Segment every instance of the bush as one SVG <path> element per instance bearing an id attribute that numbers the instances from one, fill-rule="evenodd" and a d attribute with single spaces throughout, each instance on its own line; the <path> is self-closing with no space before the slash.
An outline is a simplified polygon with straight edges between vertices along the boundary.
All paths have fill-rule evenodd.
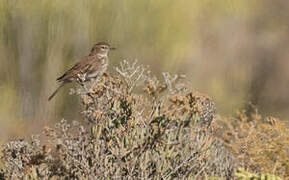
<path id="1" fill-rule="evenodd" d="M 22 140 L 7 142 L 2 149 L 2 173 L 1 177 L 9 179 L 33 178 L 44 179 L 56 178 L 73 179 L 92 179 L 107 178 L 118 179 L 122 178 L 135 179 L 160 179 L 187 178 L 206 179 L 210 177 L 221 177 L 227 179 L 232 179 L 236 168 L 241 166 L 253 171 L 262 170 L 254 167 L 264 166 L 264 164 L 253 163 L 263 156 L 258 156 L 252 161 L 248 162 L 250 155 L 243 155 L 261 147 L 252 145 L 250 149 L 242 148 L 244 144 L 241 138 L 231 141 L 224 136 L 233 133 L 240 135 L 241 131 L 236 131 L 240 124 L 232 125 L 222 118 L 220 122 L 227 124 L 227 129 L 218 128 L 216 121 L 217 117 L 215 104 L 209 97 L 189 90 L 184 77 L 167 73 L 163 74 L 164 79 L 160 80 L 150 74 L 146 68 L 135 63 L 131 64 L 125 61 L 116 69 L 117 75 L 106 75 L 92 82 L 87 83 L 79 88 L 71 90 L 71 94 L 79 96 L 83 105 L 83 121 L 70 124 L 64 119 L 53 128 L 45 127 L 43 133 L 37 136 L 33 136 L 30 142 Z M 285 175 L 284 170 L 280 171 Z"/>
<path id="2" fill-rule="evenodd" d="M 233 153 L 240 163 L 240 166 L 251 172 L 258 173 L 268 173 L 277 175 L 285 178 L 289 178 L 289 137 L 288 122 L 279 120 L 279 119 L 272 117 L 263 117 L 259 114 L 257 109 L 252 106 L 247 110 L 242 110 L 238 111 L 236 116 L 229 119 L 222 118 L 223 126 L 222 140 L 223 139 L 227 148 Z"/>

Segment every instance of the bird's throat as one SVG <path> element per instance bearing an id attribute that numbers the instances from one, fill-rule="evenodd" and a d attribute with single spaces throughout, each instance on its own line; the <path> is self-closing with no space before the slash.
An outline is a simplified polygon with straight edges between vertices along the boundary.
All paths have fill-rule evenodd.
<path id="1" fill-rule="evenodd" d="M 109 57 L 106 55 L 108 54 L 97 54 L 96 56 L 100 59 Z"/>

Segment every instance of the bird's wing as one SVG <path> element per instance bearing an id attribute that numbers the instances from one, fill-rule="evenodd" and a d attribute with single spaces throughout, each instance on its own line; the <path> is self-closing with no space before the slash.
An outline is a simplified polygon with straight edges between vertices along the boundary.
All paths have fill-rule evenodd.
<path id="1" fill-rule="evenodd" d="M 77 63 L 70 69 L 63 74 L 63 75 L 58 78 L 57 77 L 57 81 L 70 81 L 71 78 L 76 78 L 78 74 L 84 74 L 88 72 L 92 65 L 92 62 L 94 58 L 91 56 L 87 56 L 82 59 Z"/>
<path id="2" fill-rule="evenodd" d="M 88 67 L 87 71 L 88 75 L 90 73 L 92 73 L 96 71 L 100 71 L 103 65 L 102 60 L 103 62 L 103 58 L 99 58 L 95 57 L 91 62 L 91 66 Z"/>

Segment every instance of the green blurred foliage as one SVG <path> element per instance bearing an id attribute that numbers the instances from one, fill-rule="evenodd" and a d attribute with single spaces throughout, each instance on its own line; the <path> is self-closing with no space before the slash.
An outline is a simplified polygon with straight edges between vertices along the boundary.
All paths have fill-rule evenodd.
<path id="1" fill-rule="evenodd" d="M 250 173 L 240 168 L 240 170 L 239 168 L 235 174 L 236 177 L 240 180 L 281 180 L 281 178 L 277 176 L 270 174 L 262 174 L 258 175 L 253 173 Z"/>
<path id="2" fill-rule="evenodd" d="M 188 75 L 192 82 L 193 87 L 212 96 L 217 102 L 219 111 L 224 114 L 229 114 L 246 101 L 255 101 L 267 112 L 274 112 L 279 115 L 288 115 L 289 98 L 286 92 L 288 86 L 289 78 L 286 67 L 288 40 L 288 26 L 286 10 L 288 3 L 280 0 L 272 2 L 268 0 L 264 1 L 256 0 L 233 1 L 225 0 L 216 1 L 212 0 L 199 1 L 147 0 L 140 1 L 130 0 L 125 1 L 107 0 L 28 0 L 24 1 L 16 0 L 0 0 L 0 132 L 0 137 L 14 136 L 19 133 L 18 128 L 29 130 L 40 124 L 46 124 L 61 118 L 78 119 L 79 113 L 77 108 L 79 101 L 68 95 L 69 87 L 63 90 L 53 102 L 47 103 L 47 97 L 57 87 L 55 79 L 71 66 L 75 61 L 88 54 L 91 45 L 97 41 L 106 40 L 119 49 L 111 54 L 111 64 L 116 64 L 121 60 L 126 59 L 131 60 L 138 59 L 144 64 L 148 64 L 154 72 L 159 74 L 163 71 L 177 72 Z M 264 69 L 263 57 L 267 58 Z"/>

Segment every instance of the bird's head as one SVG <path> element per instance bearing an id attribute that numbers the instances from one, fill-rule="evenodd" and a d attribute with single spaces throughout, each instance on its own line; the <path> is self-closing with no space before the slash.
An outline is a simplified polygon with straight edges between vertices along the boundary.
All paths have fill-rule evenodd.
<path id="1" fill-rule="evenodd" d="M 115 50 L 115 48 L 111 47 L 108 43 L 104 42 L 99 42 L 95 44 L 94 43 L 93 49 L 92 47 L 90 55 L 94 55 L 98 54 L 103 55 L 107 55 L 110 50 Z"/>

